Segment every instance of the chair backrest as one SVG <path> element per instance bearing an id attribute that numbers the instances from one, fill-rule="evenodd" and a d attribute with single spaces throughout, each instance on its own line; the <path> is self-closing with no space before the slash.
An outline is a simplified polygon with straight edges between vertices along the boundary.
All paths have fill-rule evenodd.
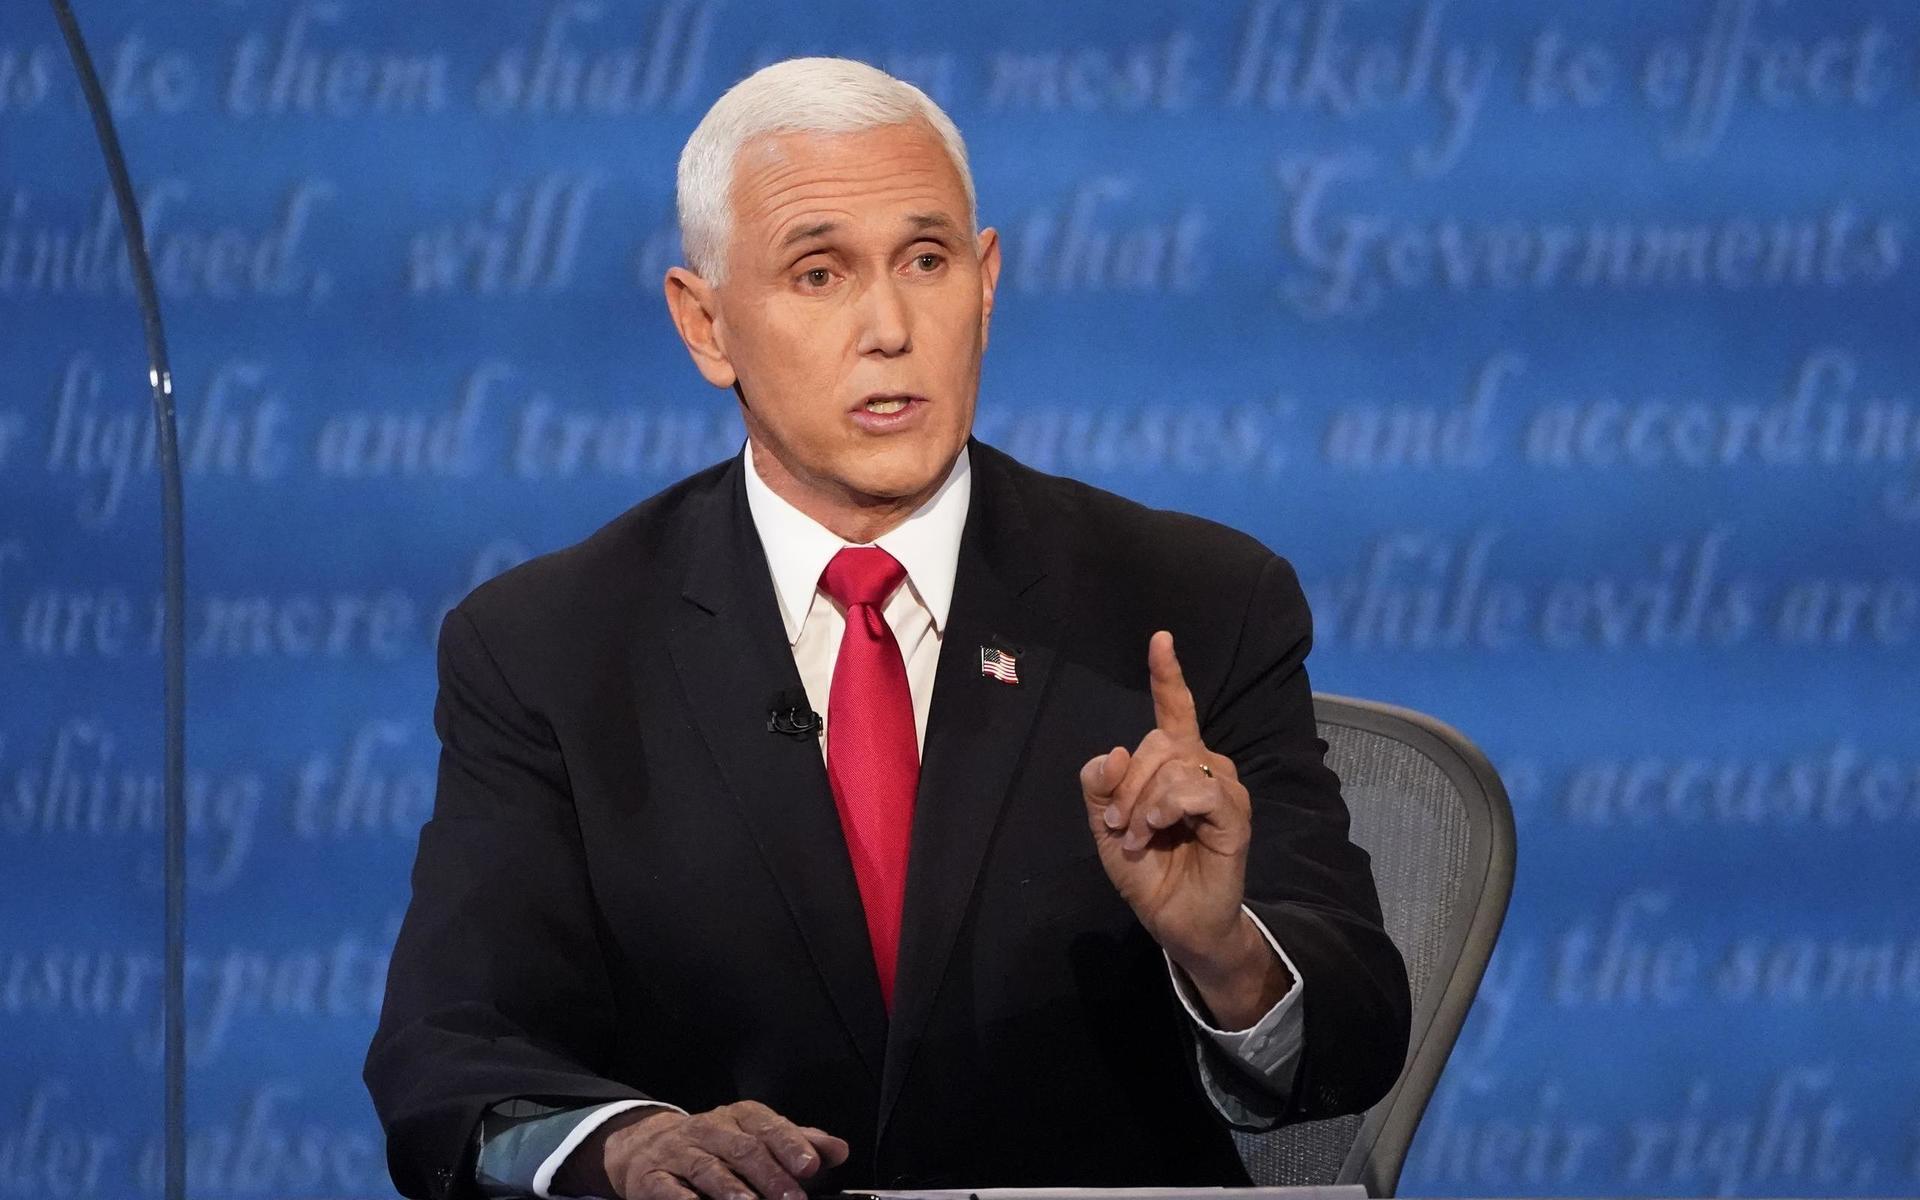
<path id="1" fill-rule="evenodd" d="M 1267 1185 L 1361 1184 L 1372 1197 L 1393 1196 L 1408 1147 L 1472 1003 L 1506 912 L 1515 866 L 1514 822 L 1505 789 L 1485 756 L 1459 732 L 1426 714 L 1378 702 L 1314 693 L 1316 722 L 1351 814 L 1353 840 L 1370 854 L 1387 932 L 1406 958 L 1412 1001 L 1412 1029 L 1407 1060 L 1393 1091 L 1364 1114 L 1296 1124 L 1261 1134 L 1234 1132 L 1238 1148 L 1256 1184 Z"/>

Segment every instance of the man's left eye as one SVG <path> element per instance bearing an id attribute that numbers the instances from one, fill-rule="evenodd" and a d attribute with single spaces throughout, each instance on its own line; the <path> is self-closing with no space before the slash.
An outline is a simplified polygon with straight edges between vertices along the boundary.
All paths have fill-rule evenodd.
<path id="1" fill-rule="evenodd" d="M 915 262 L 925 271 L 931 271 L 937 269 L 944 260 L 941 255 L 931 252 L 926 252 L 916 256 Z"/>

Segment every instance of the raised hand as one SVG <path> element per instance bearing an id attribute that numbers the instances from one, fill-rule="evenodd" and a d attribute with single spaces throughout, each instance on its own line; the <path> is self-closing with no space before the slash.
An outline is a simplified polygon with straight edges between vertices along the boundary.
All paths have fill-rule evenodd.
<path id="1" fill-rule="evenodd" d="M 1150 934 L 1189 973 L 1219 1017 L 1231 1027 L 1248 1024 L 1282 995 L 1292 980 L 1241 909 L 1250 836 L 1250 798 L 1230 758 L 1211 752 L 1202 741 L 1194 701 L 1185 681 L 1169 631 L 1151 636 L 1147 657 L 1156 724 L 1131 752 L 1120 745 L 1082 765 L 1080 778 L 1089 824 L 1108 877 Z"/>

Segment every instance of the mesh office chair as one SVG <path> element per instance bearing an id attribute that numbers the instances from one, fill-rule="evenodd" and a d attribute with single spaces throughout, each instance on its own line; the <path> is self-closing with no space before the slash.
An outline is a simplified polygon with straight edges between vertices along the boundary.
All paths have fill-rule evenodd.
<path id="1" fill-rule="evenodd" d="M 1352 838 L 1370 853 L 1387 932 L 1405 957 L 1411 989 L 1412 1027 L 1407 1061 L 1392 1092 L 1364 1114 L 1303 1123 L 1260 1134 L 1233 1133 L 1243 1159 L 1257 1185 L 1361 1184 L 1372 1197 L 1393 1196 L 1408 1147 L 1473 1000 L 1506 912 L 1515 866 L 1514 824 L 1505 789 L 1484 755 L 1458 731 L 1424 714 L 1382 703 L 1315 693 L 1315 719 L 1352 815 Z"/>

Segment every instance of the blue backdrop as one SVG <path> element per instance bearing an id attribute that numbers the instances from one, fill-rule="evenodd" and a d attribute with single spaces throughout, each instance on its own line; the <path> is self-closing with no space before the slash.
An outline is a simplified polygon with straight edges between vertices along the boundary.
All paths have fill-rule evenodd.
<path id="1" fill-rule="evenodd" d="M 1007 257 L 977 432 L 1028 463 L 1246 528 L 1297 564 L 1317 618 L 1314 686 L 1429 710 L 1481 742 L 1513 791 L 1523 857 L 1505 937 L 1407 1168 L 1408 1193 L 1890 1194 L 1920 1191 L 1920 701 L 1920 229 L 1920 9 L 1901 0 L 1240 0 L 1182 5 L 984 2 L 952 7 L 699 0 L 375 4 L 369 0 L 96 1 L 79 4 L 121 119 L 173 332 L 189 527 L 192 1186 L 197 1197 L 390 1196 L 360 1065 L 435 775 L 433 640 L 441 612 L 476 583 L 524 557 L 574 541 L 640 498 L 738 448 L 733 399 L 698 379 L 664 316 L 658 278 L 678 258 L 671 199 L 677 149 L 720 89 L 765 60 L 818 51 L 866 58 L 926 87 L 969 137 L 984 220 L 1004 232 Z M 157 1192 L 159 885 L 158 501 L 137 317 L 102 171 L 51 16 L 24 0 L 0 10 L 0 1196 L 134 1196 Z"/>

